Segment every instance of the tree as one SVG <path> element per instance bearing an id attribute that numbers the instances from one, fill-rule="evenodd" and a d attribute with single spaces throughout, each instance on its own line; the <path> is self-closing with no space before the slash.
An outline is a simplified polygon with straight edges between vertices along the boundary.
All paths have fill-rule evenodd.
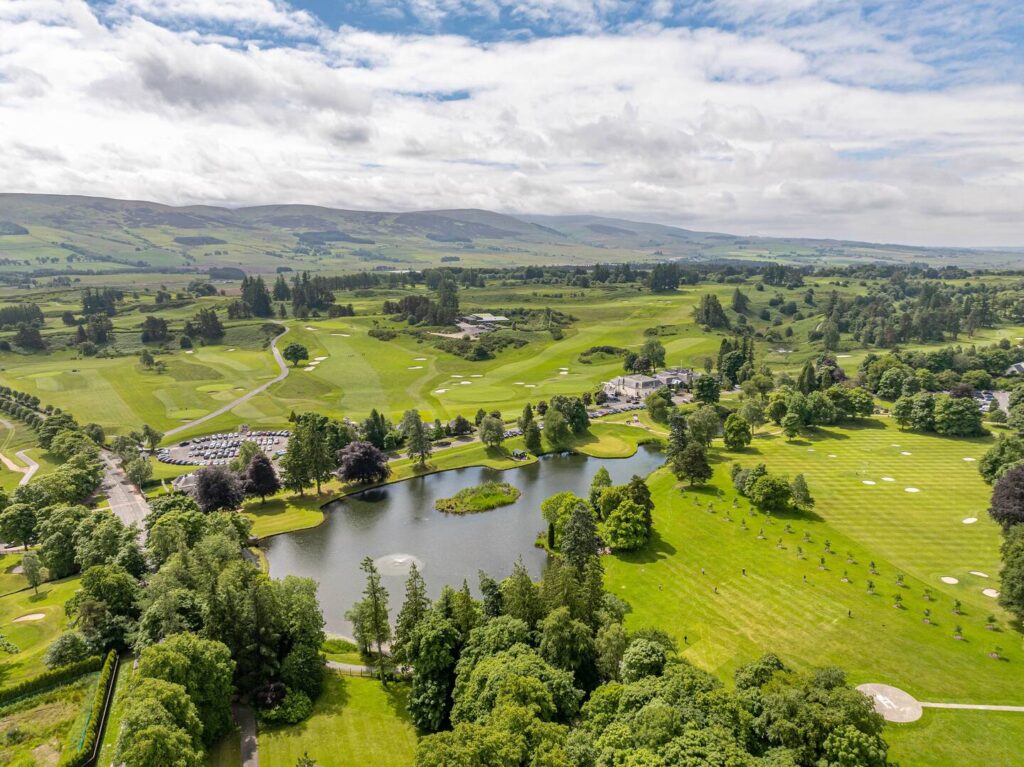
<path id="1" fill-rule="evenodd" d="M 428 613 L 430 606 L 430 601 L 426 593 L 426 585 L 415 563 L 413 563 L 406 581 L 404 602 L 399 612 L 396 623 L 394 641 L 392 647 L 392 656 L 399 661 L 406 660 L 406 650 L 410 645 L 414 631 L 418 625 Z"/>
<path id="2" fill-rule="evenodd" d="M 935 431 L 940 434 L 952 436 L 976 436 L 984 433 L 982 422 L 982 415 L 978 403 L 971 397 L 953 397 L 945 395 L 938 395 L 935 400 Z"/>
<path id="3" fill-rule="evenodd" d="M 718 402 L 720 398 L 720 386 L 718 380 L 713 376 L 705 374 L 700 374 L 694 382 L 694 394 L 696 399 L 702 403 L 710 405 Z"/>
<path id="4" fill-rule="evenodd" d="M 309 359 L 309 354 L 308 350 L 304 345 L 296 343 L 289 343 L 282 352 L 282 357 L 286 360 L 292 363 L 294 368 L 301 362 Z"/>
<path id="5" fill-rule="evenodd" d="M 668 419 L 670 414 L 674 409 L 671 397 L 671 393 L 667 388 L 663 388 L 646 396 L 644 402 L 648 413 L 652 419 L 657 423 L 665 423 Z"/>
<path id="6" fill-rule="evenodd" d="M 699 325 L 706 326 L 712 329 L 727 329 L 730 325 L 728 318 L 725 313 L 717 296 L 713 294 L 703 294 L 698 305 L 694 310 L 694 314 L 695 322 Z"/>
<path id="7" fill-rule="evenodd" d="M 810 492 L 803 474 L 797 474 L 795 477 L 791 486 L 791 490 L 793 505 L 801 509 L 810 509 L 815 505 L 815 501 Z"/>
<path id="8" fill-rule="evenodd" d="M 29 545 L 36 540 L 37 517 L 34 509 L 26 503 L 12 503 L 0 513 L 0 538 L 9 543 L 22 545 L 27 550 Z"/>
<path id="9" fill-rule="evenodd" d="M 1000 593 L 999 600 L 1000 604 L 1015 615 L 1020 620 L 1024 620 L 1024 525 L 1017 525 L 1007 531 L 1002 547 L 1002 567 L 1000 577 Z"/>
<path id="10" fill-rule="evenodd" d="M 999 435 L 995 444 L 989 448 L 979 462 L 979 472 L 985 481 L 990 484 L 994 482 L 1010 467 L 1016 464 L 1024 462 L 1024 440 L 1016 436 Z"/>
<path id="11" fill-rule="evenodd" d="M 418 410 L 412 409 L 405 412 L 399 429 L 405 438 L 409 456 L 416 459 L 417 464 L 421 468 L 425 467 L 432 451 L 431 441 Z"/>
<path id="12" fill-rule="evenodd" d="M 203 727 L 195 706 L 183 686 L 161 679 L 141 677 L 126 690 L 120 731 L 117 736 L 114 763 L 142 767 L 200 767 L 204 762 L 200 737 Z"/>
<path id="13" fill-rule="evenodd" d="M 999 478 L 994 487 L 990 503 L 989 514 L 1003 529 L 1004 533 L 1014 527 L 1024 524 L 1024 465 L 1019 465 L 1009 469 Z"/>
<path id="14" fill-rule="evenodd" d="M 649 531 L 646 521 L 647 511 L 631 500 L 625 500 L 610 513 L 602 526 L 602 537 L 614 550 L 630 551 L 642 547 L 647 541 Z"/>
<path id="15" fill-rule="evenodd" d="M 312 482 L 315 486 L 317 494 L 321 493 L 321 483 L 329 480 L 337 464 L 337 449 L 332 443 L 333 424 L 325 416 L 312 412 L 306 412 L 295 417 L 293 431 L 289 441 L 288 452 L 292 456 L 287 464 L 289 473 L 295 472 L 297 482 L 299 477 L 306 478 L 306 484 Z"/>
<path id="16" fill-rule="evenodd" d="M 571 439 L 571 434 L 568 422 L 562 413 L 552 407 L 545 417 L 543 430 L 544 436 L 552 447 L 559 448 L 565 447 Z"/>
<path id="17" fill-rule="evenodd" d="M 143 440 L 151 450 L 155 449 L 163 439 L 163 433 L 148 425 L 143 426 L 142 434 Z"/>
<path id="18" fill-rule="evenodd" d="M 456 662 L 462 637 L 451 620 L 437 612 L 427 612 L 411 633 L 406 653 L 415 670 L 408 706 L 411 717 L 415 725 L 424 732 L 436 732 L 448 725 L 452 690 L 454 686 Z"/>
<path id="19" fill-rule="evenodd" d="M 718 413 L 714 406 L 704 405 L 687 417 L 687 424 L 690 440 L 706 448 L 710 446 L 719 429 L 720 423 Z"/>
<path id="20" fill-rule="evenodd" d="M 590 486 L 588 499 L 592 508 L 596 510 L 598 507 L 598 500 L 602 491 L 607 488 L 612 486 L 612 481 L 609 473 L 605 467 L 600 466 L 592 479 Z"/>
<path id="21" fill-rule="evenodd" d="M 597 555 L 597 532 L 592 509 L 585 504 L 577 503 L 572 506 L 572 511 L 565 523 L 561 532 L 560 549 L 562 555 L 566 562 L 574 567 L 581 573 L 589 560 Z"/>
<path id="22" fill-rule="evenodd" d="M 803 420 L 797 412 L 790 410 L 783 416 L 781 424 L 784 436 L 789 440 L 796 436 L 800 431 L 803 425 Z"/>
<path id="23" fill-rule="evenodd" d="M 792 498 L 792 489 L 790 483 L 785 477 L 765 475 L 756 478 L 747 494 L 753 504 L 760 510 L 766 513 L 775 513 L 782 512 L 788 509 Z"/>
<path id="24" fill-rule="evenodd" d="M 33 589 L 35 594 L 38 594 L 38 587 L 46 578 L 45 568 L 43 568 L 37 554 L 32 551 L 28 551 L 23 555 L 21 563 L 22 569 L 28 583 Z"/>
<path id="25" fill-rule="evenodd" d="M 141 489 L 146 482 L 153 476 L 153 468 L 150 460 L 146 457 L 141 455 L 132 459 L 125 464 L 123 468 L 127 477 L 132 484 Z"/>
<path id="26" fill-rule="evenodd" d="M 479 426 L 480 439 L 487 447 L 496 447 L 500 446 L 504 438 L 504 425 L 501 419 L 491 416 L 484 417 Z"/>
<path id="27" fill-rule="evenodd" d="M 664 367 L 665 363 L 666 351 L 662 343 L 657 338 L 649 338 L 644 343 L 639 354 L 648 360 L 652 368 Z"/>
<path id="28" fill-rule="evenodd" d="M 385 683 L 385 658 L 383 650 L 383 645 L 388 642 L 391 636 L 391 632 L 388 616 L 388 593 L 381 582 L 379 573 L 371 557 L 365 557 L 360 566 L 367 577 L 367 583 L 364 590 L 365 620 L 364 624 L 370 639 L 376 646 L 377 652 L 376 663 L 381 681 Z"/>
<path id="29" fill-rule="evenodd" d="M 524 428 L 524 445 L 528 451 L 537 456 L 542 450 L 541 431 L 536 422 L 532 421 Z"/>
<path id="30" fill-rule="evenodd" d="M 339 476 L 345 482 L 372 483 L 383 482 L 391 473 L 386 454 L 368 442 L 356 441 L 351 443 L 338 452 L 338 459 L 340 466 Z"/>
<path id="31" fill-rule="evenodd" d="M 681 453 L 688 443 L 689 439 L 686 416 L 678 410 L 673 410 L 669 415 L 668 420 L 669 434 L 666 454 L 669 459 Z"/>
<path id="32" fill-rule="evenodd" d="M 52 669 L 78 662 L 86 659 L 91 655 L 91 651 L 85 639 L 80 632 L 72 630 L 64 632 L 48 647 L 43 661 L 47 668 Z"/>
<path id="33" fill-rule="evenodd" d="M 555 667 L 572 672 L 579 688 L 590 688 L 596 680 L 596 649 L 590 628 L 584 623 L 573 618 L 568 608 L 563 606 L 551 611 L 540 624 L 541 638 L 538 650 L 542 658 Z"/>
<path id="34" fill-rule="evenodd" d="M 647 639 L 634 639 L 629 645 L 623 654 L 621 671 L 621 678 L 625 683 L 635 682 L 650 676 L 660 676 L 664 670 L 667 659 L 665 651 L 661 645 Z"/>
<path id="35" fill-rule="evenodd" d="M 735 413 L 729 415 L 726 419 L 723 430 L 725 447 L 730 450 L 738 451 L 749 445 L 752 440 L 752 433 L 750 425 L 742 417 Z"/>
<path id="36" fill-rule="evenodd" d="M 681 454 L 672 459 L 671 468 L 674 475 L 680 480 L 688 481 L 693 486 L 702 484 L 713 477 L 713 471 L 707 458 L 706 450 L 700 442 L 690 442 Z"/>
<path id="37" fill-rule="evenodd" d="M 753 397 L 747 397 L 740 405 L 736 413 L 754 429 L 762 425 L 766 419 L 765 407 L 760 397 L 755 396 Z"/>
<path id="38" fill-rule="evenodd" d="M 231 727 L 231 699 L 234 693 L 233 676 L 236 668 L 228 647 L 221 642 L 202 638 L 192 633 L 180 633 L 166 638 L 163 642 L 145 648 L 139 658 L 138 675 L 143 678 L 160 679 L 183 687 L 196 708 L 197 714 L 203 725 L 203 739 L 208 744 L 214 742 Z"/>
<path id="39" fill-rule="evenodd" d="M 893 418 L 902 430 L 909 426 L 913 421 L 914 400 L 912 396 L 900 396 L 894 403 L 890 411 Z"/>
<path id="40" fill-rule="evenodd" d="M 266 496 L 276 494 L 281 488 L 281 483 L 271 461 L 261 450 L 249 462 L 242 479 L 244 491 L 250 495 L 257 495 L 261 496 L 261 502 L 265 502 Z"/>
<path id="41" fill-rule="evenodd" d="M 195 473 L 195 498 L 201 510 L 207 513 L 222 509 L 235 509 L 244 501 L 245 494 L 242 484 L 237 475 L 225 467 L 221 466 L 208 466 L 200 469 Z"/>
<path id="42" fill-rule="evenodd" d="M 502 602 L 505 615 L 522 621 L 532 630 L 543 616 L 545 612 L 544 606 L 540 598 L 539 590 L 536 583 L 534 583 L 520 556 L 514 565 L 512 574 L 500 584 Z"/>

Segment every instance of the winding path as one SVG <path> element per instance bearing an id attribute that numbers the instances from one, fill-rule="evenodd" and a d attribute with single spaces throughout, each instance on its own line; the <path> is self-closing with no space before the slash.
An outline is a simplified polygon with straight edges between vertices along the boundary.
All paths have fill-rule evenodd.
<path id="1" fill-rule="evenodd" d="M 12 461 L 4 454 L 0 453 L 0 460 L 7 469 L 23 474 L 19 482 L 19 486 L 26 485 L 40 468 L 39 464 L 23 450 L 14 453 L 26 466 L 20 466 Z M 0 418 L 0 425 L 12 432 L 17 428 L 7 419 Z"/>
<path id="2" fill-rule="evenodd" d="M 277 347 L 278 340 L 289 332 L 289 328 L 283 325 L 279 325 L 285 329 L 271 341 L 271 349 L 280 371 L 275 378 L 253 389 L 227 404 L 201 417 L 166 431 L 164 436 L 169 437 L 227 413 L 239 405 L 266 391 L 269 387 L 284 380 L 289 375 L 289 368 Z"/>

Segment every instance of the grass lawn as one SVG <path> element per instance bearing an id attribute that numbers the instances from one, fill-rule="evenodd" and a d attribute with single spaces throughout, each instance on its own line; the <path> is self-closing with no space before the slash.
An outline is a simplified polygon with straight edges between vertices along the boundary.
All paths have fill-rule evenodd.
<path id="1" fill-rule="evenodd" d="M 329 637 L 322 645 L 321 650 L 328 660 L 343 663 L 347 663 L 355 665 L 368 665 L 366 660 L 359 651 L 356 644 L 346 639 L 335 637 Z"/>
<path id="2" fill-rule="evenodd" d="M 394 682 L 385 688 L 375 679 L 345 676 L 328 672 L 324 693 L 316 703 L 311 717 L 297 726 L 265 729 L 259 732 L 260 763 L 273 767 L 292 766 L 305 752 L 321 767 L 407 767 L 412 764 L 416 741 L 415 731 L 406 714 L 407 685 Z"/>
<path id="3" fill-rule="evenodd" d="M 727 680 L 738 665 L 771 650 L 793 664 L 844 666 L 853 682 L 882 681 L 903 688 L 921 700 L 1024 705 L 1024 643 L 1005 613 L 980 590 L 997 586 L 999 532 L 984 513 L 989 490 L 966 457 L 980 457 L 988 445 L 985 440 L 954 440 L 901 432 L 883 419 L 861 428 L 823 430 L 792 442 L 764 433 L 742 454 L 718 452 L 714 479 L 708 487 L 683 492 L 669 472 L 660 469 L 648 480 L 656 503 L 654 541 L 643 551 L 606 559 L 607 587 L 632 605 L 629 626 L 659 625 L 676 636 L 686 657 Z M 751 512 L 745 498 L 736 500 L 727 470 L 734 459 L 748 465 L 762 461 L 775 473 L 804 473 L 817 504 L 813 512 L 776 519 Z M 970 731 L 967 718 L 959 736 L 964 742 L 985 739 L 985 733 Z M 903 765 L 932 765 L 934 761 L 907 753 Z M 987 614 L 995 613 L 1003 630 L 986 631 Z M 998 644 L 1006 660 L 998 663 L 987 655 Z M 954 598 L 962 601 L 964 615 L 952 615 Z M 962 625 L 965 642 L 952 639 L 956 624 Z M 905 610 L 894 609 L 894 594 L 901 593 Z M 940 582 L 942 575 L 959 579 L 955 586 Z M 876 595 L 868 595 L 867 580 L 875 581 Z M 896 587 L 896 574 L 904 574 L 905 588 Z M 961 524 L 969 515 L 980 519 L 975 525 Z M 932 610 L 931 624 L 924 623 L 924 609 Z M 971 570 L 990 574 L 988 580 L 970 574 Z M 868 573 L 873 559 L 879 575 Z M 823 552 L 828 539 L 833 554 Z M 934 600 L 923 599 L 927 587 Z"/>
<path id="4" fill-rule="evenodd" d="M 887 725 L 885 736 L 891 747 L 889 754 L 891 760 L 902 765 L 926 765 L 930 767 L 991 767 L 1021 764 L 1021 752 L 1024 741 L 1024 714 L 1011 712 L 972 711 L 968 710 L 926 710 L 922 719 L 911 724 Z"/>
<path id="5" fill-rule="evenodd" d="M 241 752 L 240 731 L 236 728 L 207 749 L 206 760 L 208 767 L 238 767 L 241 763 Z M 273 764 L 265 761 L 264 764 Z"/>
<path id="6" fill-rule="evenodd" d="M 261 502 L 258 498 L 247 501 L 242 508 L 242 512 L 253 521 L 252 535 L 261 538 L 316 526 L 322 522 L 323 514 L 320 507 L 334 497 L 334 493 L 323 493 L 319 495 L 311 492 L 303 495 L 284 493 Z"/>
<path id="7" fill-rule="evenodd" d="M 31 591 L 22 591 L 0 598 L 0 631 L 19 648 L 19 652 L 12 655 L 0 654 L 0 685 L 7 685 L 44 671 L 42 659 L 47 647 L 66 626 L 67 620 L 64 611 L 64 604 L 78 588 L 80 580 L 78 576 L 40 585 L 38 596 Z M 41 614 L 43 618 L 38 620 L 14 622 L 18 617 Z"/>
<path id="8" fill-rule="evenodd" d="M 56 767 L 64 749 L 77 747 L 88 718 L 98 674 L 94 673 L 85 676 L 72 683 L 40 694 L 0 710 L 0 763 L 6 767 Z M 16 731 L 20 736 L 11 736 Z"/>
<path id="9" fill-rule="evenodd" d="M 0 596 L 24 588 L 28 585 L 24 574 L 12 572 L 21 564 L 22 552 L 13 552 L 15 553 L 0 554 Z"/>

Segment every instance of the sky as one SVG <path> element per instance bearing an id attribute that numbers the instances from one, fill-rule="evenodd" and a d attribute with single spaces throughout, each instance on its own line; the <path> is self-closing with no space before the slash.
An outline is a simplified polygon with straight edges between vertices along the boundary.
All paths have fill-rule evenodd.
<path id="1" fill-rule="evenodd" d="M 1017 0 L 655 0 L 646 3 L 598 0 L 0 0 L 0 191 L 96 195 L 179 204 L 305 203 L 374 211 L 481 207 L 508 213 L 607 215 L 731 233 L 825 237 L 946 246 L 1024 246 L 1024 4 Z"/>

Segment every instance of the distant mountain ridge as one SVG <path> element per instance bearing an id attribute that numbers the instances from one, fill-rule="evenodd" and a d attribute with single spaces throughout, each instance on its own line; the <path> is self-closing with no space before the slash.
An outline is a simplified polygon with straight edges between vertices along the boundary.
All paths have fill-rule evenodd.
<path id="1" fill-rule="evenodd" d="M 855 263 L 860 261 L 958 263 L 967 266 L 1014 266 L 1017 252 L 1011 249 L 932 248 L 812 238 L 776 238 L 692 230 L 661 224 L 589 215 L 511 215 L 477 208 L 402 212 L 350 210 L 299 204 L 266 205 L 232 208 L 207 205 L 174 206 L 151 202 L 94 197 L 0 193 L 0 258 L 8 261 L 3 270 L 48 269 L 79 270 L 87 264 L 110 264 L 102 268 L 203 269 L 212 266 L 235 266 L 256 272 L 298 268 L 337 269 L 386 268 L 418 268 L 452 262 L 454 256 L 467 265 L 560 264 L 677 259 L 780 260 L 793 263 Z"/>

